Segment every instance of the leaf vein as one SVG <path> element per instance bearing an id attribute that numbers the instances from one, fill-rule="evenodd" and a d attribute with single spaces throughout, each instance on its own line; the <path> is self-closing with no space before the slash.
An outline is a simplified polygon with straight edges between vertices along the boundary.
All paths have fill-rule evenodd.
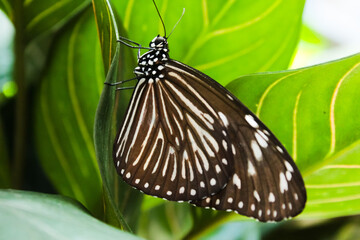
<path id="1" fill-rule="evenodd" d="M 344 81 L 360 64 L 360 61 L 353 66 L 341 77 L 336 86 L 331 99 L 330 110 L 330 128 L 331 138 L 330 149 L 328 155 L 330 155 L 334 153 L 335 152 L 336 136 L 335 114 L 335 105 L 339 90 L 341 86 Z"/>

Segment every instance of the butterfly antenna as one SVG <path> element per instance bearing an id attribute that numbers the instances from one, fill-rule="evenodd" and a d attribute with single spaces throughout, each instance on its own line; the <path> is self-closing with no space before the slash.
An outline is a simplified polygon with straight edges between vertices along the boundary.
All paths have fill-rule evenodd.
<path id="1" fill-rule="evenodd" d="M 182 14 L 177 22 L 174 26 L 169 35 L 167 38 L 169 38 L 171 34 L 172 34 L 174 30 L 177 26 L 178 24 L 181 20 L 185 13 L 185 8 L 183 8 L 183 10 Z"/>
<path id="2" fill-rule="evenodd" d="M 164 22 L 159 11 L 157 6 L 155 2 L 155 0 L 153 0 L 153 2 L 159 17 L 162 23 L 164 31 L 164 35 L 166 38 L 166 30 Z"/>

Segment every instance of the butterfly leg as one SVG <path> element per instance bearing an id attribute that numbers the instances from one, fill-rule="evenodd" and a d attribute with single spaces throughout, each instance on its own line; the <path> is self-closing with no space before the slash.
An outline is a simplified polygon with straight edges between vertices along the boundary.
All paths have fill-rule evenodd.
<path id="1" fill-rule="evenodd" d="M 135 78 L 133 78 L 126 80 L 114 83 L 110 83 L 106 82 L 104 84 L 111 86 L 116 86 L 120 84 L 135 80 L 139 80 L 138 79 L 136 76 Z M 130 87 L 121 87 L 115 89 L 117 90 L 133 89 L 136 87 L 132 86 L 128 86 Z"/>
<path id="2" fill-rule="evenodd" d="M 134 89 L 135 87 L 136 86 L 132 86 L 128 87 L 124 87 L 116 88 L 116 91 L 121 90 Z"/>
<path id="3" fill-rule="evenodd" d="M 126 80 L 114 83 L 112 83 L 104 82 L 104 84 L 111 86 L 115 86 L 123 83 L 135 80 L 139 80 L 137 79 L 139 78 L 136 77 Z"/>
<path id="4" fill-rule="evenodd" d="M 121 38 L 117 40 L 117 41 L 131 48 L 135 48 L 138 49 L 138 60 L 140 57 L 140 49 L 143 49 L 152 50 L 152 48 L 146 47 L 144 47 L 137 43 L 133 41 L 123 37 L 119 37 Z"/>

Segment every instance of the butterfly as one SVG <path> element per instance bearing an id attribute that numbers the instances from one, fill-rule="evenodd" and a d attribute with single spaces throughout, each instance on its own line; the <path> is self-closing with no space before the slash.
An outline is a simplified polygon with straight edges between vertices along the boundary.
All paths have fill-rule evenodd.
<path id="1" fill-rule="evenodd" d="M 296 165 L 284 147 L 269 129 L 244 105 L 229 91 L 207 75 L 191 67 L 170 58 L 166 31 L 164 37 L 157 35 L 150 43 L 148 48 L 142 47 L 138 44 L 124 38 L 119 41 L 133 48 L 149 50 L 142 55 L 138 54 L 138 65 L 134 71 L 137 81 L 124 120 L 113 144 L 113 159 L 118 173 L 125 182 L 147 194 L 178 202 L 187 201 L 196 206 L 231 211 L 263 221 L 278 221 L 298 215 L 303 210 L 307 197 L 303 179 Z"/>

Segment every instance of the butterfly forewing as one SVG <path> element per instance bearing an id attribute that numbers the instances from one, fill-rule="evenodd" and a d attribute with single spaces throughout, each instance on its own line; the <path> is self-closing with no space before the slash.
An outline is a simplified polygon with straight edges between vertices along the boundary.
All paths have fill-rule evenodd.
<path id="1" fill-rule="evenodd" d="M 119 174 L 131 185 L 151 195 L 179 201 L 203 199 L 217 193 L 227 185 L 229 177 L 233 174 L 233 154 L 230 139 L 227 133 L 227 122 L 219 121 L 219 115 L 205 99 L 205 95 L 200 93 L 186 83 L 183 78 L 169 71 L 164 71 L 164 79 L 145 83 L 141 79 L 135 89 L 123 126 L 116 139 L 114 146 L 114 158 Z M 206 96 L 211 98 L 214 103 L 223 101 L 218 95 L 207 91 Z"/>
<path id="2" fill-rule="evenodd" d="M 158 36 L 150 44 L 151 50 L 140 57 L 139 64 L 135 71 L 139 78 L 124 121 L 114 143 L 114 161 L 118 172 L 126 182 L 148 194 L 176 201 L 189 201 L 195 205 L 222 210 L 232 211 L 264 221 L 277 221 L 297 215 L 305 207 L 306 193 L 303 180 L 294 162 L 283 146 L 263 123 L 233 95 L 214 80 L 197 70 L 179 62 L 169 59 L 166 39 Z"/>

